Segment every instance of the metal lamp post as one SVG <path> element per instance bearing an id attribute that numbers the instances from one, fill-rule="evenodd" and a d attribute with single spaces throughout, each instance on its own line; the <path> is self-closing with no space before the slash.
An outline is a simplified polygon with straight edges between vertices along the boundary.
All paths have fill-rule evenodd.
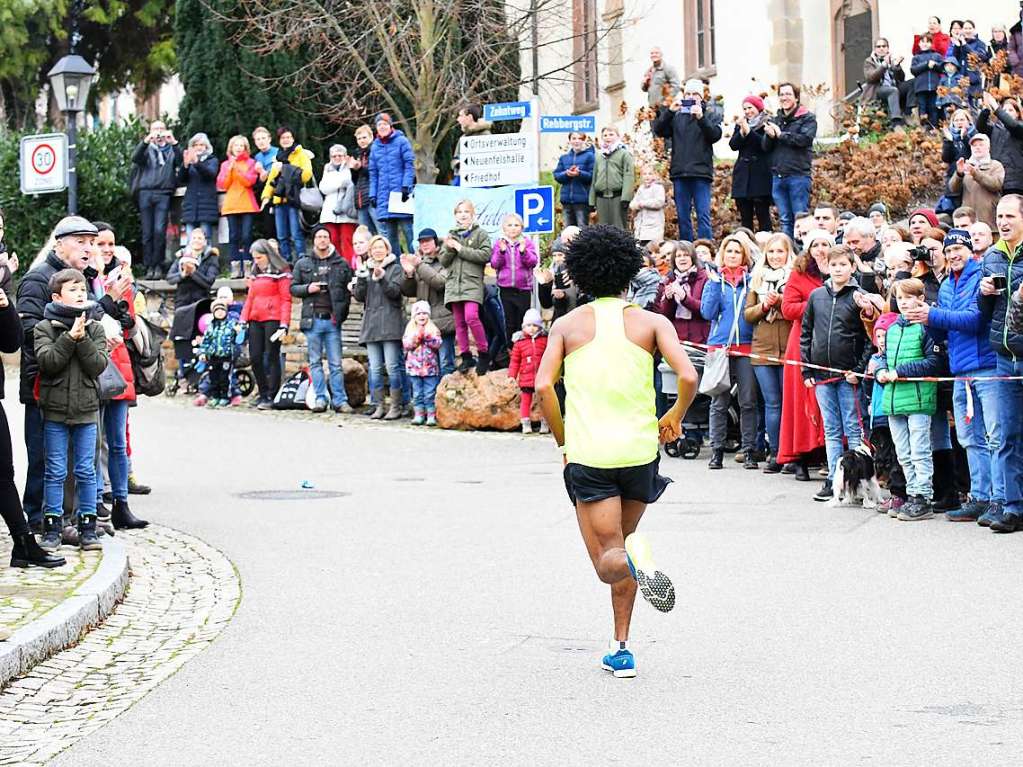
<path id="1" fill-rule="evenodd" d="M 65 115 L 68 144 L 68 197 L 67 210 L 69 215 L 75 215 L 77 211 L 77 183 L 76 160 L 77 114 L 84 110 L 95 71 L 93 67 L 79 55 L 72 54 L 62 57 L 48 74 L 50 85 L 59 110 Z"/>

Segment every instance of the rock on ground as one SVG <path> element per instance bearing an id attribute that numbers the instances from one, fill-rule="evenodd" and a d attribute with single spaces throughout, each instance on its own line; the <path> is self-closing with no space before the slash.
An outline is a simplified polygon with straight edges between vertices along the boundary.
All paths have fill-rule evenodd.
<path id="1" fill-rule="evenodd" d="M 519 406 L 520 396 L 517 383 L 508 377 L 505 371 L 496 371 L 479 378 L 473 371 L 468 374 L 454 373 L 444 377 L 437 390 L 436 401 L 438 426 L 445 429 L 470 430 L 481 429 L 512 430 L 520 428 Z"/>

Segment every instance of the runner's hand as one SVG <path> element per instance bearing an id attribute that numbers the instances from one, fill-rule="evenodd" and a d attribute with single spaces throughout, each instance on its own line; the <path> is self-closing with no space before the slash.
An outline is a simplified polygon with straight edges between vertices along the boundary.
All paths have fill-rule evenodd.
<path id="1" fill-rule="evenodd" d="M 664 444 L 678 440 L 681 436 L 682 432 L 681 422 L 682 414 L 675 412 L 674 408 L 666 413 L 658 422 L 659 436 L 660 443 Z"/>

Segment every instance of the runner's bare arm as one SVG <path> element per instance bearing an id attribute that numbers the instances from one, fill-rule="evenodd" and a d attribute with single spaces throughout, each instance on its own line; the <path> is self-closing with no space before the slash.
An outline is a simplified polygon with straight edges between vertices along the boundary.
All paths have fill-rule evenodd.
<path id="1" fill-rule="evenodd" d="M 564 446 L 564 426 L 559 403 L 554 387 L 556 382 L 561 378 L 564 355 L 564 337 L 558 322 L 555 322 L 550 331 L 546 348 L 536 375 L 534 385 L 535 393 L 539 400 L 539 406 L 556 442 L 560 446 Z"/>
<path id="2" fill-rule="evenodd" d="M 681 436 L 681 421 L 696 395 L 698 383 L 698 375 L 685 350 L 679 342 L 675 328 L 669 320 L 662 316 L 657 316 L 655 324 L 655 341 L 657 349 L 676 374 L 677 378 L 677 399 L 673 406 L 660 420 L 659 425 L 660 439 L 662 443 L 673 442 Z"/>

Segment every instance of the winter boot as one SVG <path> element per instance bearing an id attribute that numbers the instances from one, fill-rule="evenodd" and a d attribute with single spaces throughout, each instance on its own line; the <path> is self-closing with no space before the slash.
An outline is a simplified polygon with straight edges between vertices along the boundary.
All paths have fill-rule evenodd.
<path id="1" fill-rule="evenodd" d="M 134 474 L 135 473 L 130 473 L 128 479 L 128 494 L 147 495 L 151 493 L 151 487 L 138 482 Z"/>
<path id="2" fill-rule="evenodd" d="M 126 500 L 119 500 L 115 499 L 112 514 L 113 526 L 117 529 L 139 529 L 144 528 L 149 524 L 148 521 L 137 518 L 132 513 Z"/>
<path id="3" fill-rule="evenodd" d="M 40 544 L 43 549 L 50 552 L 57 550 L 61 546 L 62 520 L 59 515 L 51 515 L 47 514 L 44 518 L 43 536 Z"/>
<path id="4" fill-rule="evenodd" d="M 384 393 L 382 389 L 373 391 L 372 400 L 375 407 L 369 417 L 374 420 L 378 420 L 383 418 L 386 412 L 384 401 Z"/>
<path id="5" fill-rule="evenodd" d="M 425 410 L 417 409 L 416 408 L 414 417 L 412 421 L 411 420 L 412 425 L 420 426 L 424 424 L 426 420 L 426 415 Z"/>
<path id="6" fill-rule="evenodd" d="M 109 512 L 105 515 L 101 515 L 97 510 L 97 532 L 99 536 L 106 535 L 115 536 L 115 528 L 112 522 L 111 514 Z"/>
<path id="7" fill-rule="evenodd" d="M 98 538 L 96 531 L 96 516 L 88 514 L 84 514 L 79 517 L 78 525 L 79 541 L 80 549 L 84 551 L 101 550 L 102 546 Z"/>
<path id="8" fill-rule="evenodd" d="M 403 407 L 403 391 L 399 388 L 392 388 L 390 391 L 390 400 L 391 404 L 389 409 L 383 417 L 383 420 L 397 420 L 402 417 Z"/>
<path id="9" fill-rule="evenodd" d="M 11 567 L 24 568 L 34 566 L 48 568 L 58 567 L 66 564 L 66 560 L 59 556 L 52 556 L 39 546 L 35 538 L 31 533 L 14 536 L 11 558 Z"/>
<path id="10" fill-rule="evenodd" d="M 708 464 L 709 469 L 723 469 L 723 460 L 724 450 L 720 448 L 713 449 L 712 456 Z"/>
<path id="11" fill-rule="evenodd" d="M 490 356 L 488 351 L 479 351 L 476 366 L 476 374 L 480 377 L 486 375 L 490 368 Z"/>
<path id="12" fill-rule="evenodd" d="M 523 434 L 532 434 L 533 431 L 532 426 L 532 421 L 528 418 L 521 418 L 521 430 Z"/>
<path id="13" fill-rule="evenodd" d="M 461 355 L 460 361 L 456 367 L 457 372 L 464 374 L 467 374 L 473 368 L 474 362 L 473 355 L 469 352 L 463 352 Z"/>

